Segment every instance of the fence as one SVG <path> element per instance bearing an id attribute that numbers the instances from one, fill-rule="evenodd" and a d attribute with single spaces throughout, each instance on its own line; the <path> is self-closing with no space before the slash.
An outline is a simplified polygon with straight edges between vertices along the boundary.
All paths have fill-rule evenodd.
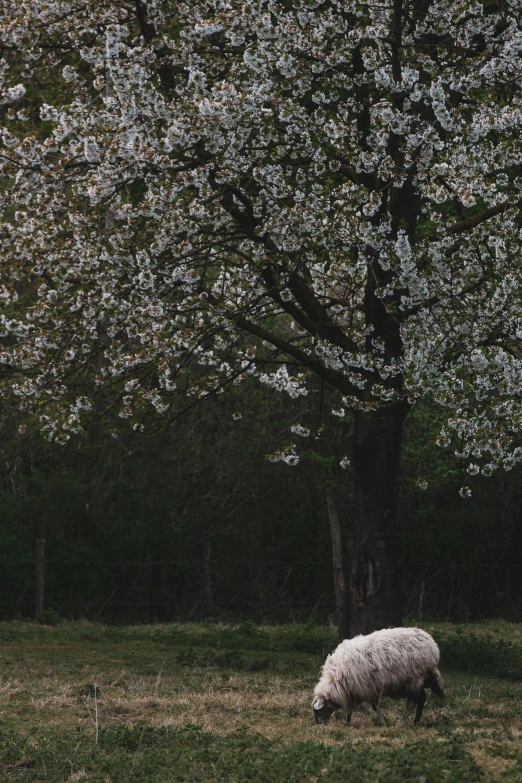
<path id="1" fill-rule="evenodd" d="M 0 580 L 0 619 L 8 619 L 18 616 L 34 616 L 36 612 L 53 612 L 62 617 L 90 619 L 116 623 L 161 622 L 194 619 L 210 616 L 231 620 L 249 618 L 268 622 L 300 621 L 311 617 L 322 622 L 334 618 L 335 601 L 330 563 L 273 559 L 255 560 L 217 559 L 206 565 L 200 560 L 127 560 L 117 561 L 76 559 L 44 561 L 41 543 L 35 560 L 19 563 L 16 579 Z M 509 574 L 499 574 L 497 563 L 443 563 L 403 562 L 405 619 L 420 621 L 427 618 L 460 621 L 494 615 L 522 621 L 522 596 L 513 584 Z"/>

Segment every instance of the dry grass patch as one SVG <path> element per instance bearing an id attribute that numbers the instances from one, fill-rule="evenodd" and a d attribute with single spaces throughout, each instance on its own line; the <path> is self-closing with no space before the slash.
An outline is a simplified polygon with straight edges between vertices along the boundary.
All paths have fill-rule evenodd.
<path id="1" fill-rule="evenodd" d="M 496 755 L 491 752 L 491 746 L 472 746 L 470 749 L 471 754 L 477 762 L 482 770 L 486 772 L 491 779 L 498 780 L 505 771 L 511 768 L 516 768 L 516 762 L 503 756 Z"/>
<path id="2" fill-rule="evenodd" d="M 8 764 L 33 758 L 34 768 L 10 767 L 9 781 L 74 780 L 145 783 L 196 780 L 200 783 L 249 780 L 258 783 L 285 783 L 292 778 L 301 783 L 316 778 L 324 783 L 369 779 L 379 783 L 410 781 L 472 783 L 522 779 L 522 686 L 519 682 L 447 669 L 442 665 L 448 692 L 446 705 L 430 694 L 420 726 L 395 726 L 405 704 L 387 699 L 383 705 L 387 728 L 373 727 L 371 709 L 365 704 L 355 712 L 349 728 L 340 715 L 325 727 L 315 726 L 311 704 L 314 685 L 325 654 L 331 649 L 332 629 L 296 627 L 258 628 L 250 624 L 237 627 L 199 625 L 112 629 L 80 623 L 53 628 L 10 623 L 0 647 L 0 716 L 5 729 L 1 748 Z M 458 651 L 458 631 L 446 625 L 454 649 Z M 95 690 L 98 713 L 99 742 L 95 743 Z M 473 627 L 464 639 L 468 651 Z"/>

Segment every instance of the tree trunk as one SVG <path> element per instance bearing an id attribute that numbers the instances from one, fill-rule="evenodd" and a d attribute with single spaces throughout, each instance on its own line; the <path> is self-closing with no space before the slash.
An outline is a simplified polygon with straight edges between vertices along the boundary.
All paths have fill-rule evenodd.
<path id="1" fill-rule="evenodd" d="M 336 600 L 336 611 L 338 632 L 339 640 L 349 638 L 349 603 L 346 586 L 343 544 L 343 540 L 338 509 L 335 497 L 334 488 L 327 488 L 327 504 L 330 526 L 332 549 L 334 583 Z"/>
<path id="2" fill-rule="evenodd" d="M 408 409 L 407 402 L 397 402 L 373 411 L 358 411 L 355 415 L 353 439 L 354 492 L 353 503 L 353 515 L 355 539 L 353 548 L 349 581 L 350 625 L 350 635 L 366 634 L 378 629 L 402 625 L 402 581 L 398 559 L 398 548 L 396 522 L 397 514 L 397 484 L 403 425 Z"/>
<path id="3" fill-rule="evenodd" d="M 212 540 L 210 535 L 206 535 L 202 542 L 202 573 L 201 594 L 202 612 L 205 617 L 211 617 L 213 613 L 213 594 L 212 583 L 211 554 Z"/>
<path id="4" fill-rule="evenodd" d="M 35 581 L 36 585 L 35 600 L 35 611 L 36 617 L 44 611 L 44 594 L 45 572 L 45 539 L 41 537 L 36 539 L 35 554 Z"/>

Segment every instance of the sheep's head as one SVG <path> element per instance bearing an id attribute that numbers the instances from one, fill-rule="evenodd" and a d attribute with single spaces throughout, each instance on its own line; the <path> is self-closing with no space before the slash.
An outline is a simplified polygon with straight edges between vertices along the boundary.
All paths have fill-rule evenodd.
<path id="1" fill-rule="evenodd" d="M 334 711 L 340 708 L 340 705 L 328 699 L 322 697 L 318 697 L 313 704 L 315 722 L 322 725 L 327 724 Z"/>

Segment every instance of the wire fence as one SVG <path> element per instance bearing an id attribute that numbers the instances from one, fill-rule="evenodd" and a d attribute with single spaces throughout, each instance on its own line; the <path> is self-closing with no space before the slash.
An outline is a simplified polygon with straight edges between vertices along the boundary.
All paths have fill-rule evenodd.
<path id="1" fill-rule="evenodd" d="M 163 622 L 200 619 L 209 616 L 232 621 L 248 617 L 265 622 L 301 621 L 310 618 L 323 622 L 334 619 L 335 601 L 331 566 L 313 560 L 265 559 L 260 561 L 230 558 L 219 558 L 206 565 L 199 559 L 149 559 L 139 560 L 47 559 L 38 578 L 34 560 L 19 562 L 17 578 L 6 581 L 0 578 L 0 619 L 34 616 L 38 611 L 66 618 L 83 618 L 115 623 Z M 522 621 L 522 594 L 520 580 L 511 571 L 502 572 L 497 563 L 476 563 L 403 561 L 405 619 L 409 620 L 438 619 L 460 621 L 495 615 Z"/>

